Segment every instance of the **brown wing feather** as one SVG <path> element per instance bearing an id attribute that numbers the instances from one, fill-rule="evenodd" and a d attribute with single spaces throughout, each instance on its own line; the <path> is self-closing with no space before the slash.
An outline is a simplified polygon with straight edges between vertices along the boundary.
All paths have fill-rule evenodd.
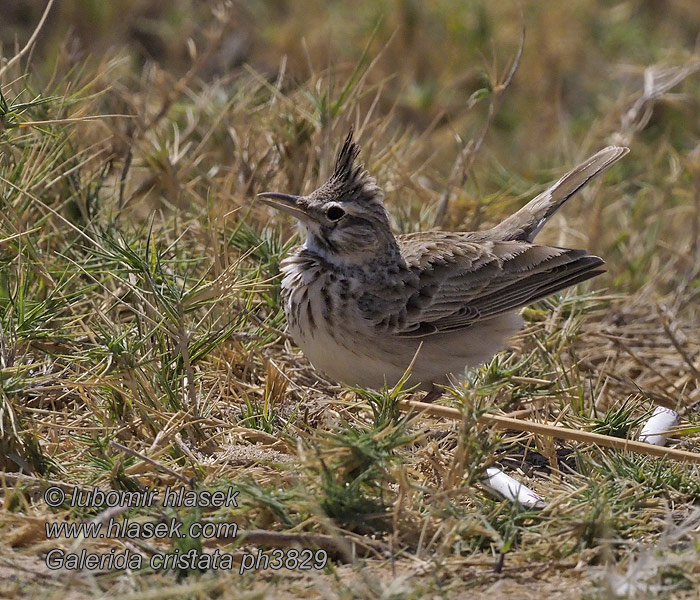
<path id="1" fill-rule="evenodd" d="M 627 148 L 610 146 L 600 151 L 570 171 L 524 207 L 491 230 L 467 233 L 427 232 L 398 236 L 403 256 L 410 270 L 405 287 L 405 301 L 405 314 L 391 322 L 382 321 L 382 325 L 391 328 L 397 335 L 422 336 L 469 327 L 474 323 L 520 307 L 601 273 L 602 259 L 588 255 L 584 251 L 533 245 L 532 240 L 549 218 L 573 195 L 590 180 L 610 167 L 628 152 Z"/>
<path id="2" fill-rule="evenodd" d="M 602 260 L 583 251 L 535 245 L 519 241 L 487 242 L 477 243 L 471 241 L 469 234 L 425 233 L 398 237 L 405 259 L 417 280 L 406 303 L 407 313 L 396 326 L 394 334 L 410 337 L 419 337 L 466 328 L 478 322 L 518 308 L 601 273 Z"/>

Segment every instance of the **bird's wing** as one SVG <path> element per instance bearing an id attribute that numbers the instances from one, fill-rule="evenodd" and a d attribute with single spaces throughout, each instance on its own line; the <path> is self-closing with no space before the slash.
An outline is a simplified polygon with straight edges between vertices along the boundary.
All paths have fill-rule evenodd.
<path id="1" fill-rule="evenodd" d="M 536 245 L 520 241 L 499 241 L 473 242 L 467 234 L 426 232 L 398 237 L 410 274 L 402 288 L 402 298 L 398 315 L 394 313 L 389 321 L 379 324 L 397 335 L 419 337 L 466 328 L 478 322 L 520 307 L 601 273 L 602 260 L 583 251 Z"/>

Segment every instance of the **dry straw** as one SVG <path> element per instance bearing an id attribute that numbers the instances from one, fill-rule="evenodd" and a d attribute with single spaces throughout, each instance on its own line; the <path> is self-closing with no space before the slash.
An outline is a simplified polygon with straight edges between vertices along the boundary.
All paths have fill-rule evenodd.
<path id="1" fill-rule="evenodd" d="M 498 415 L 486 414 L 479 418 L 479 424 L 492 425 L 498 429 L 519 431 L 548 436 L 558 439 L 576 441 L 621 450 L 636 452 L 659 457 L 700 464 L 700 453 L 693 452 L 672 448 L 667 448 L 641 442 L 590 432 L 581 431 L 563 427 Z M 407 411 L 418 411 L 431 415 L 461 421 L 463 416 L 459 409 L 413 401 L 400 401 L 400 408 Z"/>

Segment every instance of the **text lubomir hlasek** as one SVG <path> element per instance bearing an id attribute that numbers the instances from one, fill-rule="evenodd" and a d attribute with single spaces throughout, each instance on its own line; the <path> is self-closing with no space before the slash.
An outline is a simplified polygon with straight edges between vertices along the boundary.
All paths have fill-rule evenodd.
<path id="1" fill-rule="evenodd" d="M 104 506 L 141 507 L 152 506 L 157 500 L 161 500 L 163 507 L 171 507 L 178 506 L 208 508 L 238 507 L 237 498 L 239 492 L 230 487 L 226 490 L 213 491 L 205 490 L 189 490 L 183 487 L 175 487 L 167 486 L 164 490 L 152 489 L 148 487 L 141 491 L 103 490 L 97 487 L 87 490 L 76 489 L 70 500 L 70 507 Z"/>

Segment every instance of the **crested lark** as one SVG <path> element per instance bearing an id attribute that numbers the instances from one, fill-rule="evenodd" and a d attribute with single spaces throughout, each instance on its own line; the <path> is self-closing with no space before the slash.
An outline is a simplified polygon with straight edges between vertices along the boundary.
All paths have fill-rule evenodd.
<path id="1" fill-rule="evenodd" d="M 268 192 L 257 195 L 264 202 L 297 218 L 305 234 L 305 242 L 282 262 L 284 307 L 292 336 L 315 367 L 337 382 L 374 388 L 397 383 L 415 357 L 410 380 L 425 389 L 448 382 L 449 375 L 462 376 L 466 367 L 480 364 L 496 353 L 523 324 L 518 308 L 602 273 L 603 260 L 582 250 L 536 245 L 532 241 L 546 221 L 580 188 L 627 153 L 628 148 L 608 146 L 579 165 L 521 209 L 491 229 L 478 232 L 430 231 L 396 236 L 392 233 L 381 190 L 363 167 L 355 164 L 359 151 L 350 133 L 340 151 L 332 177 L 321 187 L 306 197 Z"/>

